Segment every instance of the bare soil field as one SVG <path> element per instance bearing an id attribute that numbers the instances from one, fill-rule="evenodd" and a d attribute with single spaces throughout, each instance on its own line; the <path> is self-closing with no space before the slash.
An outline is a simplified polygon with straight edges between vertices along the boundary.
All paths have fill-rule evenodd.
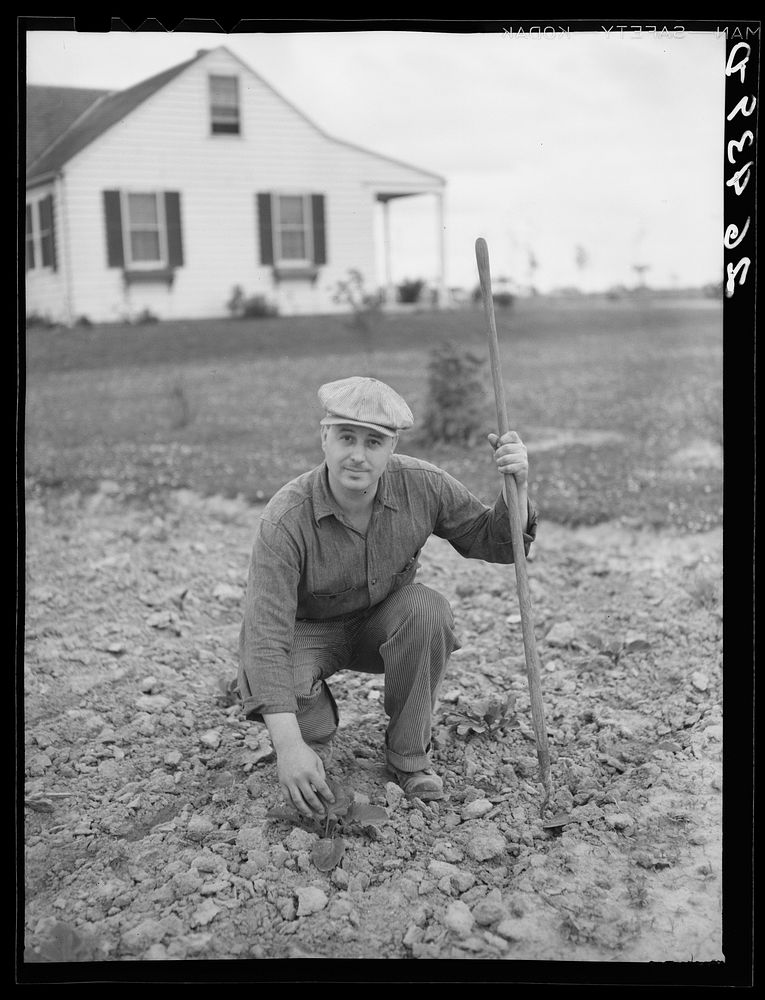
<path id="1" fill-rule="evenodd" d="M 345 672 L 333 686 L 342 714 L 331 775 L 360 805 L 376 806 L 374 823 L 344 829 L 345 854 L 331 871 L 317 867 L 315 849 L 323 831 L 268 812 L 282 804 L 266 729 L 244 720 L 231 692 L 243 586 L 257 509 L 242 502 L 177 491 L 152 515 L 124 506 L 115 483 L 105 481 L 95 495 L 63 497 L 55 506 L 29 504 L 25 665 L 26 945 L 27 962 L 126 962 L 228 959 L 453 959 L 633 962 L 721 962 L 721 531 L 682 536 L 609 524 L 574 529 L 543 523 L 529 563 L 552 759 L 553 801 L 543 817 L 512 568 L 464 560 L 447 544 L 433 538 L 423 553 L 420 577 L 451 599 L 464 647 L 452 659 L 438 712 L 434 760 L 445 779 L 447 797 L 437 804 L 406 800 L 384 772 L 381 680 Z M 492 699 L 510 697 L 499 725 L 479 725 Z"/>
<path id="2" fill-rule="evenodd" d="M 530 450 L 530 491 L 542 515 L 528 565 L 551 759 L 552 799 L 543 809 L 514 569 L 465 559 L 435 537 L 423 548 L 418 578 L 451 600 L 462 645 L 450 661 L 436 716 L 432 761 L 445 780 L 443 801 L 406 800 L 385 770 L 383 678 L 345 672 L 331 680 L 342 718 L 329 773 L 341 805 L 325 824 L 306 823 L 284 808 L 267 730 L 244 719 L 232 687 L 250 549 L 262 505 L 282 483 L 319 462 L 316 387 L 351 372 L 373 374 L 398 388 L 420 415 L 425 411 L 428 350 L 450 338 L 472 350 L 485 352 L 481 314 L 417 315 L 387 319 L 370 351 L 336 318 L 28 332 L 26 362 L 22 634 L 19 638 L 19 939 L 23 981 L 297 981 L 534 980 L 537 965 L 555 982 L 727 982 L 747 955 L 750 913 L 747 752 L 751 722 L 749 627 L 747 497 L 728 490 L 723 518 L 722 319 L 719 303 L 672 308 L 660 304 L 526 302 L 499 321 L 512 419 Z M 398 449 L 434 461 L 487 501 L 498 489 L 488 448 L 417 441 Z M 726 477 L 736 475 L 735 423 L 726 424 Z M 483 400 L 488 431 L 493 405 Z"/>

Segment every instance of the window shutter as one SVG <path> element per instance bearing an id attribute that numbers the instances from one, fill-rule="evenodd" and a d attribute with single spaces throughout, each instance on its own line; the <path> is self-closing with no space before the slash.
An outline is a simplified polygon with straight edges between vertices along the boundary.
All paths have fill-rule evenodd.
<path id="1" fill-rule="evenodd" d="M 318 265 L 326 264 L 327 260 L 326 250 L 325 201 L 324 196 L 320 194 L 313 194 L 311 198 L 312 206 L 313 239 L 314 255 L 314 263 Z"/>
<path id="2" fill-rule="evenodd" d="M 271 211 L 271 195 L 267 193 L 257 193 L 257 204 L 260 248 L 260 260 L 262 265 L 270 265 L 274 263 L 272 222 Z"/>
<path id="3" fill-rule="evenodd" d="M 49 234 L 49 239 L 43 243 L 43 247 L 42 254 L 43 258 L 42 262 L 43 266 L 50 266 L 54 272 L 57 268 L 56 253 L 55 230 L 55 223 L 53 207 L 53 195 L 50 194 L 41 199 L 39 207 L 40 217 L 40 229 Z"/>
<path id="4" fill-rule="evenodd" d="M 171 267 L 183 266 L 183 252 L 180 207 L 180 193 L 169 191 L 164 194 L 165 202 L 165 215 L 167 230 L 168 264 Z"/>
<path id="5" fill-rule="evenodd" d="M 33 221 L 33 208 L 32 204 L 26 204 L 26 271 L 35 268 L 34 222 Z"/>
<path id="6" fill-rule="evenodd" d="M 113 190 L 104 190 L 103 195 L 106 229 L 107 251 L 107 263 L 110 268 L 124 266 L 124 256 L 121 215 L 120 192 Z"/>
<path id="7" fill-rule="evenodd" d="M 56 222 L 54 208 L 54 200 L 53 195 L 49 195 L 50 208 L 51 256 L 51 264 L 53 271 L 57 271 L 57 254 L 56 231 Z"/>

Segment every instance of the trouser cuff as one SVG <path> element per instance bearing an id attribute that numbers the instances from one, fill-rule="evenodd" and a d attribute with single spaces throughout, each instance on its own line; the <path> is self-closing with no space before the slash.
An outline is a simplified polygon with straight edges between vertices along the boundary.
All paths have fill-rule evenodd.
<path id="1" fill-rule="evenodd" d="M 393 751 L 387 747 L 386 752 L 387 760 L 397 768 L 402 771 L 411 772 L 428 769 L 432 766 L 428 754 L 412 755 L 404 756 Z"/>

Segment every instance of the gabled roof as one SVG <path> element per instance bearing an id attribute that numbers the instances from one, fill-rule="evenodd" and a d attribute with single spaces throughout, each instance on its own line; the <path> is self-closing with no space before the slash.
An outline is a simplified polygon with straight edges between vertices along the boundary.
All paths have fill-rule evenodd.
<path id="1" fill-rule="evenodd" d="M 110 91 L 84 88 L 33 85 L 29 85 L 26 90 L 26 161 L 29 165 L 36 159 L 98 99 L 108 94 Z"/>
<path id="2" fill-rule="evenodd" d="M 200 52 L 191 59 L 168 69 L 125 90 L 116 92 L 103 92 L 102 96 L 90 105 L 83 114 L 61 133 L 57 139 L 34 160 L 29 160 L 27 166 L 27 180 L 55 172 L 73 156 L 113 125 L 119 122 L 137 107 L 205 54 Z"/>
<path id="3" fill-rule="evenodd" d="M 73 118 L 46 147 L 42 148 L 34 160 L 28 154 L 27 165 L 27 183 L 33 183 L 39 178 L 46 177 L 56 172 L 70 159 L 109 128 L 123 119 L 139 105 L 211 50 L 199 49 L 195 56 L 123 91 L 82 91 L 96 96 L 85 108 L 79 118 Z M 445 184 L 444 178 L 437 174 L 329 135 L 248 66 L 236 55 L 225 49 L 228 53 L 327 140 L 426 175 L 439 184 Z M 72 91 L 73 88 L 51 88 L 36 89 L 56 91 Z M 27 143 L 29 148 L 31 126 L 28 115 L 28 132 Z"/>

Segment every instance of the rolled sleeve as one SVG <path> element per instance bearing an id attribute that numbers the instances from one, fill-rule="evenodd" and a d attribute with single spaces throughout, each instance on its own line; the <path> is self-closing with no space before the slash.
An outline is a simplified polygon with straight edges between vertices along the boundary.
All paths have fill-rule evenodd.
<path id="1" fill-rule="evenodd" d="M 492 507 L 485 505 L 453 477 L 445 474 L 441 491 L 439 517 L 434 533 L 447 539 L 459 553 L 468 558 L 476 558 L 491 562 L 510 563 L 514 561 L 508 508 L 502 490 L 498 495 Z M 525 551 L 527 555 L 536 535 L 538 517 L 536 509 L 529 498 L 527 509 L 527 526 L 523 534 Z"/>
<path id="2" fill-rule="evenodd" d="M 525 554 L 528 556 L 531 546 L 536 537 L 538 522 L 538 512 L 531 500 L 527 496 L 526 527 L 523 534 Z M 506 531 L 508 542 L 511 546 L 509 510 L 504 495 L 504 491 L 501 491 L 494 505 L 493 512 Z"/>
<path id="3" fill-rule="evenodd" d="M 291 653 L 295 624 L 298 586 L 301 569 L 301 558 L 298 545 L 282 527 L 262 521 L 257 532 L 251 556 L 240 641 L 239 686 L 247 716 L 298 711 L 293 682 Z"/>

